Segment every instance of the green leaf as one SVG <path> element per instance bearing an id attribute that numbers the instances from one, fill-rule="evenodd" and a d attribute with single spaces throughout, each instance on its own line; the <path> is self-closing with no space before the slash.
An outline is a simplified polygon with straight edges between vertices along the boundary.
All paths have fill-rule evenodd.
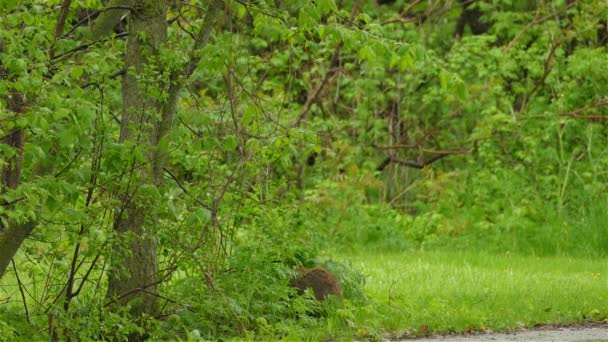
<path id="1" fill-rule="evenodd" d="M 188 217 L 184 223 L 189 227 L 200 227 L 202 226 L 211 220 L 211 213 L 207 208 L 198 207 L 191 211 Z"/>
<path id="2" fill-rule="evenodd" d="M 365 45 L 359 50 L 358 54 L 358 58 L 361 62 L 362 61 L 366 60 L 371 63 L 375 61 L 376 59 L 376 55 L 374 51 L 369 45 Z"/>
<path id="3" fill-rule="evenodd" d="M 224 139 L 224 145 L 223 143 L 224 148 L 228 151 L 232 151 L 235 150 L 238 145 L 238 141 L 236 137 L 232 135 L 228 136 Z"/>
<path id="4" fill-rule="evenodd" d="M 332 11 L 337 11 L 337 7 L 334 1 L 335 0 L 317 0 L 317 8 L 319 9 L 320 13 L 324 15 L 329 13 Z"/>
<path id="5" fill-rule="evenodd" d="M 17 75 L 22 73 L 26 70 L 27 66 L 27 63 L 25 59 L 21 58 L 10 58 L 8 61 L 7 66 L 8 70 L 12 73 Z"/>
<path id="6" fill-rule="evenodd" d="M 468 96 L 467 88 L 464 82 L 460 81 L 458 81 L 455 86 L 457 95 L 460 100 L 465 100 Z"/>
<path id="7" fill-rule="evenodd" d="M 4 8 L 10 11 L 7 12 L 10 12 L 15 9 L 19 1 L 17 0 L 4 0 L 0 2 L 0 8 Z"/>
<path id="8" fill-rule="evenodd" d="M 77 142 L 78 138 L 79 137 L 70 130 L 64 130 L 59 133 L 59 144 L 62 148 L 64 147 L 68 147 L 73 145 Z"/>
<path id="9" fill-rule="evenodd" d="M 445 90 L 447 89 L 447 85 L 450 78 L 450 75 L 445 72 L 443 70 L 439 72 L 440 81 L 440 85 L 443 90 Z"/>
<path id="10" fill-rule="evenodd" d="M 72 78 L 79 80 L 83 74 L 85 69 L 84 67 L 80 66 L 73 66 L 71 70 L 71 74 Z"/>

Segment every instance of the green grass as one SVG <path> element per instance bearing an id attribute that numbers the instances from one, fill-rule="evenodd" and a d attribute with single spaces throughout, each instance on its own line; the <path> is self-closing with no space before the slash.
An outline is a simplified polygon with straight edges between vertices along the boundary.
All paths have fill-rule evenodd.
<path id="1" fill-rule="evenodd" d="M 499 255 L 457 252 L 433 252 L 413 251 L 393 254 L 363 253 L 356 255 L 342 255 L 337 258 L 352 262 L 352 267 L 363 272 L 367 277 L 366 291 L 373 300 L 371 306 L 356 308 L 354 320 L 360 335 L 389 332 L 396 337 L 405 334 L 416 335 L 437 332 L 461 332 L 469 330 L 503 330 L 540 324 L 562 324 L 602 320 L 608 318 L 608 259 L 578 259 L 563 257 L 537 257 L 510 255 Z"/>

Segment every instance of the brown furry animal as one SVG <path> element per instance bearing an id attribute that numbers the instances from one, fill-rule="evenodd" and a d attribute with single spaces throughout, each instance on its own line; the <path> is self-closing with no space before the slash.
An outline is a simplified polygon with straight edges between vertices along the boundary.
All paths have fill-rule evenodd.
<path id="1" fill-rule="evenodd" d="M 311 269 L 305 268 L 297 269 L 298 275 L 291 280 L 290 286 L 298 289 L 298 293 L 301 294 L 308 288 L 313 290 L 315 298 L 320 301 L 326 299 L 330 294 L 340 298 L 342 297 L 342 290 L 338 281 L 335 275 L 326 269 L 316 267 Z"/>

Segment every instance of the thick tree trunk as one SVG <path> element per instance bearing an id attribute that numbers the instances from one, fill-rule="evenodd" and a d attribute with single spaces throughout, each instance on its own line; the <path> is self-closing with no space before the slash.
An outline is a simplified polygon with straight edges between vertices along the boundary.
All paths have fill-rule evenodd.
<path id="1" fill-rule="evenodd" d="M 149 67 L 158 60 L 155 55 L 167 40 L 166 2 L 155 0 L 134 0 L 132 4 L 129 25 L 129 34 L 125 59 L 125 68 L 127 72 L 123 79 L 123 105 L 120 136 L 120 142 L 144 148 L 148 161 L 143 165 L 135 165 L 131 173 L 131 186 L 118 196 L 122 203 L 115 216 L 114 227 L 117 234 L 107 295 L 109 299 L 124 305 L 131 302 L 133 315 L 137 317 L 144 314 L 155 315 L 157 308 L 157 293 L 158 271 L 157 246 L 155 231 L 154 203 L 140 190 L 148 186 L 160 185 L 159 177 L 153 171 L 159 169 L 154 158 L 159 139 L 158 130 L 161 113 L 161 105 L 157 99 L 149 95 L 161 89 L 160 80 L 149 74 L 150 70 L 160 70 L 161 66 Z"/>
<path id="2" fill-rule="evenodd" d="M 31 221 L 23 223 L 17 223 L 10 221 L 5 227 L 0 221 L 0 279 L 1 279 L 8 265 L 22 244 L 38 223 Z M 23 155 L 23 147 L 25 143 L 25 133 L 23 129 L 19 128 L 15 128 L 11 133 L 0 139 L 0 144 L 5 144 L 14 149 L 16 153 L 14 156 L 4 161 L 0 182 L 2 185 L 1 192 L 17 188 L 19 184 L 21 175 L 21 166 Z M 111 0 L 108 4 L 108 8 L 114 8 L 103 12 L 93 25 L 92 30 L 96 39 L 102 38 L 110 33 L 116 24 L 120 21 L 122 16 L 128 14 L 128 10 L 124 9 L 131 6 L 133 0 Z M 15 120 L 25 112 L 26 104 L 25 95 L 15 92 L 7 95 L 5 99 L 8 104 L 9 111 L 15 114 Z M 0 67 L 0 79 L 5 79 L 8 74 L 1 64 Z M 4 52 L 3 43 L 0 39 L 0 52 Z"/>
<path id="3" fill-rule="evenodd" d="M 16 253 L 21 245 L 31 232 L 36 224 L 30 221 L 23 224 L 11 224 L 7 227 L 0 230 L 0 280 L 13 257 Z"/>
<path id="4" fill-rule="evenodd" d="M 11 157 L 4 160 L 0 181 L 2 193 L 18 187 L 20 181 L 23 155 L 23 149 L 25 142 L 25 131 L 20 127 L 13 127 L 11 132 L 0 140 L 0 144 L 5 144 L 14 150 L 15 154 Z M 17 223 L 7 219 L 7 226 L 3 226 L 2 222 L 0 222 L 0 279 L 1 279 L 7 267 L 21 245 L 32 231 L 36 224 L 30 221 L 23 223 Z M 13 92 L 6 97 L 9 111 L 14 114 L 15 123 L 19 117 L 24 114 L 26 106 L 26 101 L 24 96 L 18 92 Z M 0 64 L 0 79 L 5 74 L 4 70 Z M 10 208 L 11 204 L 3 204 Z"/>

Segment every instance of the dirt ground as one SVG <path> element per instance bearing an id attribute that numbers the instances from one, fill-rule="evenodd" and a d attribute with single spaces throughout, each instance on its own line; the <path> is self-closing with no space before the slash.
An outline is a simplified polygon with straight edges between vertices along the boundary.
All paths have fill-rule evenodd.
<path id="1" fill-rule="evenodd" d="M 492 333 L 488 332 L 468 335 L 463 335 L 441 336 L 419 339 L 408 339 L 399 341 L 419 341 L 434 342 L 447 341 L 451 342 L 460 341 L 550 341 L 608 341 L 608 325 L 597 325 L 593 326 L 555 327 L 545 327 L 508 333 Z"/>

